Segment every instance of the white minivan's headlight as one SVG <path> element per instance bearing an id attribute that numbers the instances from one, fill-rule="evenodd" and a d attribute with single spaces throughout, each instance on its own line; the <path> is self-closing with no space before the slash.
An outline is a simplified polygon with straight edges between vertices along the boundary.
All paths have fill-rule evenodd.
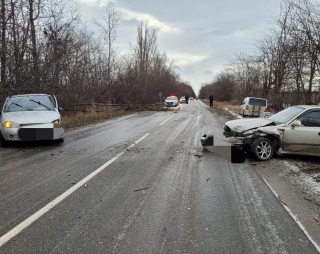
<path id="1" fill-rule="evenodd" d="M 17 123 L 9 121 L 7 121 L 4 123 L 4 127 L 7 128 L 20 128 L 20 125 Z"/>

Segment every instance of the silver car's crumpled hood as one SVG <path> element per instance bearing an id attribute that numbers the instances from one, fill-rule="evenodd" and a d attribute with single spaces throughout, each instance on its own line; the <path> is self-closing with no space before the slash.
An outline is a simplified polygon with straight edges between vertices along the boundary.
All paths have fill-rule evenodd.
<path id="1" fill-rule="evenodd" d="M 11 112 L 3 113 L 2 117 L 4 122 L 5 121 L 11 121 L 20 124 L 33 124 L 50 123 L 60 118 L 59 114 L 57 111 L 53 110 L 51 111 L 27 111 Z"/>
<path id="2" fill-rule="evenodd" d="M 247 130 L 253 129 L 271 124 L 272 122 L 271 120 L 262 118 L 253 118 L 249 119 L 246 119 L 232 120 L 225 123 L 232 131 L 241 133 Z"/>

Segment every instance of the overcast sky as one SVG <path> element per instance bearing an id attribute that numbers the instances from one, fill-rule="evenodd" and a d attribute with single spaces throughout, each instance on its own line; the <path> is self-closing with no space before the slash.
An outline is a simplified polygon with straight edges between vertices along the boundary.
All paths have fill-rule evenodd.
<path id="1" fill-rule="evenodd" d="M 280 12 L 280 0 L 113 0 L 116 7 L 123 13 L 117 31 L 117 49 L 124 53 L 130 49 L 130 44 L 136 44 L 137 26 L 143 21 L 148 21 L 149 26 L 157 29 L 158 50 L 166 53 L 169 59 L 174 61 L 181 79 L 190 83 L 197 94 L 202 84 L 211 82 L 216 74 L 223 70 L 229 59 L 240 53 L 253 54 L 255 41 L 271 26 L 272 19 L 278 17 Z M 90 22 L 93 17 L 97 18 L 105 14 L 105 8 L 110 0 L 75 0 L 81 8 L 83 18 Z"/>

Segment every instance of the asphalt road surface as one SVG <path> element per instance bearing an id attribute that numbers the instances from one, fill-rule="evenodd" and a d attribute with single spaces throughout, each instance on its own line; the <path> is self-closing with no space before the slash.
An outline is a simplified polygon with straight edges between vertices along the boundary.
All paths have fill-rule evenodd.
<path id="1" fill-rule="evenodd" d="M 201 101 L 195 100 L 188 104 L 183 104 L 180 109 L 173 109 L 168 112 L 144 112 L 122 117 L 68 132 L 64 144 L 20 144 L 0 149 L 0 254 L 53 253 L 227 253 L 318 253 L 318 248 L 299 226 L 249 163 L 233 164 L 222 157 L 213 153 L 202 151 L 200 136 L 210 130 L 215 136 L 222 137 L 222 130 L 216 118 Z"/>

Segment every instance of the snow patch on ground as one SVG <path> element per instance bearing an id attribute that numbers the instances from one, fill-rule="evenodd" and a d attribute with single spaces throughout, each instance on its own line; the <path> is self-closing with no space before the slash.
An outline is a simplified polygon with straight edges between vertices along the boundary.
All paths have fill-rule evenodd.
<path id="1" fill-rule="evenodd" d="M 317 182 L 316 179 L 318 179 L 320 177 L 320 174 L 311 175 L 309 174 L 304 174 L 300 176 L 301 180 L 302 181 L 307 185 L 309 186 L 310 192 L 311 190 L 314 194 L 319 196 L 320 194 L 320 182 Z M 318 175 L 318 178 L 317 177 Z"/>
<path id="2" fill-rule="evenodd" d="M 283 160 L 283 164 L 287 167 L 286 170 L 287 171 L 291 171 L 287 173 L 293 172 L 297 173 L 300 172 L 300 168 L 299 170 L 298 166 L 295 165 L 286 160 Z"/>
<path id="3" fill-rule="evenodd" d="M 224 110 L 225 110 L 234 116 L 235 116 L 240 119 L 243 118 L 242 116 L 235 113 L 228 109 L 229 108 L 224 108 Z"/>

